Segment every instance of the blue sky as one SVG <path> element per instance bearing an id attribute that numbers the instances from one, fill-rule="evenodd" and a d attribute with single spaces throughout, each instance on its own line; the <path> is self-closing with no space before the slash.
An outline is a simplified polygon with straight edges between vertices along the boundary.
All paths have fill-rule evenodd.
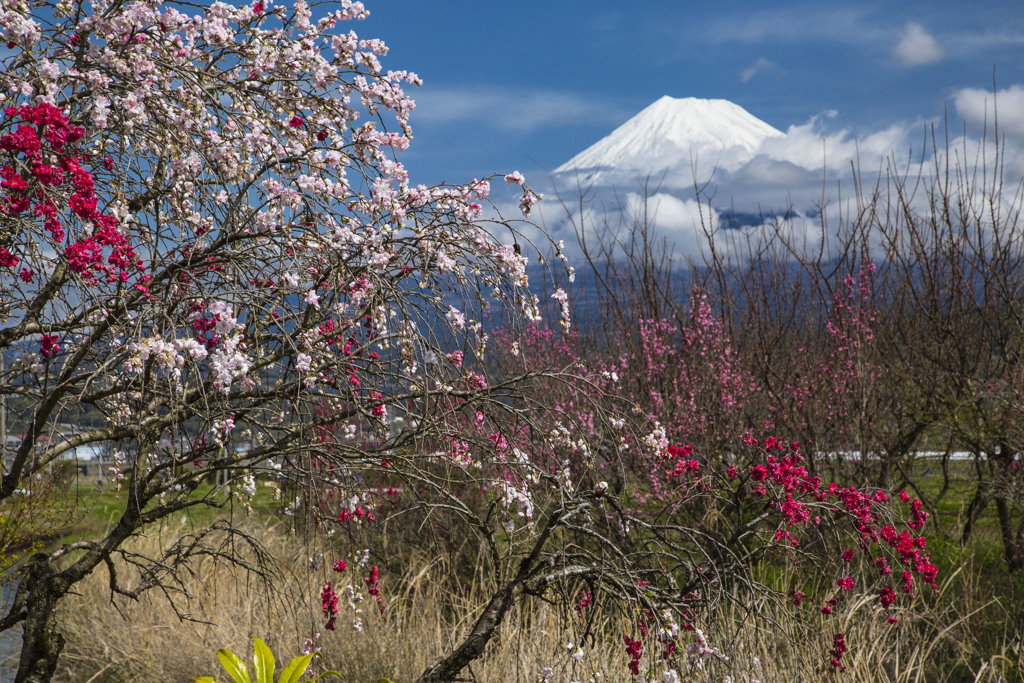
<path id="1" fill-rule="evenodd" d="M 977 122 L 993 83 L 1007 94 L 999 102 L 1005 130 L 1024 132 L 1024 5 L 1018 0 L 947 1 L 886 3 L 814 2 L 675 2 L 648 0 L 631 8 L 603 0 L 567 0 L 503 2 L 364 0 L 372 17 L 354 27 L 361 37 L 381 37 L 392 47 L 384 66 L 417 71 L 426 83 L 413 93 L 419 104 L 412 121 L 416 138 L 403 160 L 418 182 L 460 181 L 517 168 L 529 176 L 551 170 L 605 135 L 661 95 L 730 99 L 781 131 L 817 118 L 825 133 L 845 130 L 860 138 L 895 126 L 905 131 L 942 118 L 946 106 L 952 118 Z"/>

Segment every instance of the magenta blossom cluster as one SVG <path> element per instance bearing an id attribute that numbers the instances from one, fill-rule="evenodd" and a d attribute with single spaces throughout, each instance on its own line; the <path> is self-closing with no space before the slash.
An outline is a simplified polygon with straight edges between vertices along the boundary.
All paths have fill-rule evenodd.
<path id="1" fill-rule="evenodd" d="M 321 593 L 321 598 L 323 614 L 327 621 L 325 628 L 332 631 L 336 629 L 336 616 L 338 612 L 338 597 L 334 591 L 331 582 L 327 582 L 322 588 Z"/>
<path id="2" fill-rule="evenodd" d="M 903 567 L 901 589 L 908 599 L 914 600 L 914 576 L 937 591 L 937 569 L 926 552 L 926 537 L 912 535 L 911 530 L 919 528 L 923 522 L 919 507 L 912 510 L 912 518 L 905 523 L 909 529 L 900 532 L 883 517 L 889 497 L 881 490 L 869 493 L 852 486 L 842 487 L 835 483 L 823 487 L 820 477 L 812 477 L 803 465 L 798 443 L 786 445 L 771 436 L 764 443 L 765 462 L 754 465 L 749 469 L 749 477 L 753 485 L 751 491 L 755 496 L 768 498 L 767 505 L 781 517 L 786 526 L 776 531 L 775 540 L 785 539 L 796 548 L 800 542 L 785 528 L 816 527 L 823 521 L 819 513 L 827 511 L 834 522 L 849 521 L 858 537 L 860 550 L 875 564 L 881 579 L 893 573 L 888 557 L 882 550 L 886 550 Z M 891 585 L 879 589 L 879 600 L 889 621 L 895 621 L 887 609 L 896 602 L 896 595 Z M 837 586 L 846 590 L 854 589 L 854 580 L 850 575 L 837 579 Z M 841 558 L 844 563 L 851 563 L 856 554 L 854 548 L 841 551 Z M 744 442 L 750 446 L 757 446 L 757 440 L 748 434 Z M 828 614 L 836 602 L 826 602 L 821 611 Z"/>
<path id="3" fill-rule="evenodd" d="M 623 636 L 627 655 L 631 658 L 627 666 L 634 676 L 639 675 L 639 664 L 643 654 L 643 646 L 641 640 L 633 640 L 628 636 Z"/>
<path id="4" fill-rule="evenodd" d="M 364 577 L 364 581 L 367 586 L 367 592 L 374 597 L 381 613 L 386 610 L 380 591 L 379 575 L 377 566 L 373 565 L 369 576 Z"/>
<path id="5" fill-rule="evenodd" d="M 82 231 L 63 249 L 70 269 L 88 282 L 100 278 L 110 282 L 127 283 L 132 273 L 141 269 L 143 264 L 126 235 L 118 231 L 116 217 L 99 210 L 94 178 L 70 148 L 84 136 L 84 127 L 71 125 L 66 115 L 50 103 L 5 108 L 6 118 L 22 120 L 15 130 L 0 137 L 0 150 L 11 153 L 10 162 L 0 167 L 1 187 L 8 192 L 0 199 L 0 214 L 14 216 L 28 212 L 42 220 L 44 229 L 58 246 L 65 241 L 67 221 L 62 215 L 61 199 L 65 187 L 70 194 L 67 198 L 67 208 L 82 223 Z M 19 259 L 8 257 L 4 265 L 15 266 Z"/>

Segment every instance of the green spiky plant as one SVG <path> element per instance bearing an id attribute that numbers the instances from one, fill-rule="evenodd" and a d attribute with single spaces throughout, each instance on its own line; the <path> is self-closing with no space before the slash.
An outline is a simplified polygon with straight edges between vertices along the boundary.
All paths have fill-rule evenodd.
<path id="1" fill-rule="evenodd" d="M 254 645 L 254 671 L 255 679 L 250 678 L 248 668 L 242 659 L 227 649 L 218 649 L 217 656 L 222 665 L 236 683 L 274 683 L 275 659 L 271 650 L 260 638 L 256 638 Z M 298 683 L 306 672 L 312 660 L 319 653 L 312 653 L 294 658 L 282 670 L 276 683 Z M 310 681 L 316 681 L 328 676 L 345 679 L 339 672 L 327 671 Z M 206 676 L 192 679 L 191 683 L 217 683 L 213 677 Z M 393 683 L 382 678 L 376 683 Z"/>

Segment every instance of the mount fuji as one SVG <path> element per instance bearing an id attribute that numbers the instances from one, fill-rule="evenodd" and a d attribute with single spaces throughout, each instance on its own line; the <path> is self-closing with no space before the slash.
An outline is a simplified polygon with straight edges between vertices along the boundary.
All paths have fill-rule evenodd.
<path id="1" fill-rule="evenodd" d="M 618 239 L 628 239 L 628 232 L 641 221 L 648 222 L 662 239 L 682 254 L 699 254 L 709 228 L 752 228 L 779 221 L 807 233 L 809 245 L 819 239 L 822 228 L 817 217 L 825 210 L 837 216 L 858 186 L 860 163 L 867 169 L 886 169 L 890 159 L 909 158 L 908 127 L 899 124 L 858 139 L 845 129 L 828 131 L 820 114 L 801 124 L 790 125 L 782 132 L 728 100 L 662 96 L 617 128 L 552 171 L 541 188 L 558 199 L 538 206 L 538 215 L 550 234 L 560 237 L 611 229 Z"/>
<path id="2" fill-rule="evenodd" d="M 664 96 L 645 108 L 605 137 L 557 168 L 554 173 L 555 177 L 573 175 L 584 184 L 602 186 L 626 180 L 634 183 L 648 177 L 670 186 L 685 187 L 708 179 L 714 171 L 735 172 L 757 157 L 766 140 L 785 140 L 785 134 L 730 101 L 717 99 L 679 98 Z"/>

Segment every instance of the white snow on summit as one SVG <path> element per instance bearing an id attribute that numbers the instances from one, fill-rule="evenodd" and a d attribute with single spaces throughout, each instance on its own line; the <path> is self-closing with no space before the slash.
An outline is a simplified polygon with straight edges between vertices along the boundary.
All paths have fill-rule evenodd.
<path id="1" fill-rule="evenodd" d="M 587 183 L 600 184 L 612 183 L 616 177 L 649 176 L 685 186 L 693 182 L 695 173 L 698 179 L 706 179 L 715 168 L 733 172 L 755 157 L 765 140 L 785 137 L 784 133 L 757 118 L 735 103 L 719 99 L 677 98 L 663 96 L 630 119 L 607 136 L 556 169 L 555 174 L 576 173 Z"/>

